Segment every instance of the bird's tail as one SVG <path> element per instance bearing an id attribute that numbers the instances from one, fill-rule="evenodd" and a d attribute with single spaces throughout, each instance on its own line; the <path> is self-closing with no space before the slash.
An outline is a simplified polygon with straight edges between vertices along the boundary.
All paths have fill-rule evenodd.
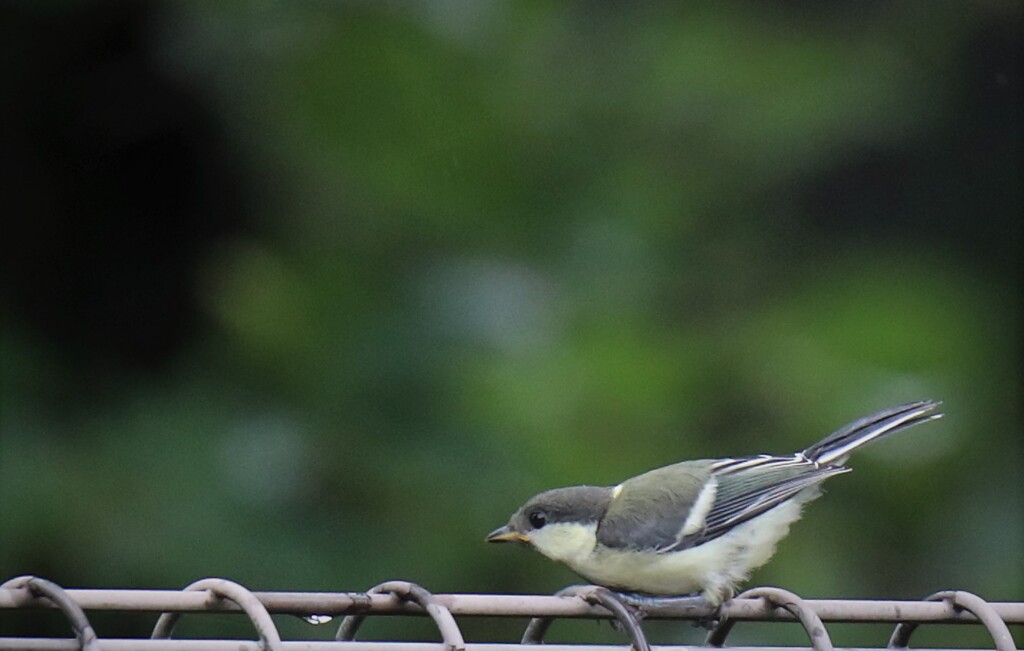
<path id="1" fill-rule="evenodd" d="M 853 422 L 834 432 L 802 452 L 803 457 L 820 464 L 831 465 L 841 465 L 854 450 L 873 441 L 903 429 L 941 417 L 942 413 L 932 413 L 942 402 L 928 400 L 910 403 L 881 411 Z"/>

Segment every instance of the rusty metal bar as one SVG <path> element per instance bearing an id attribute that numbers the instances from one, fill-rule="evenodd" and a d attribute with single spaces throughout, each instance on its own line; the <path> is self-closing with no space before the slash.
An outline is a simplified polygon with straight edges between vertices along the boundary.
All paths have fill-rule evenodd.
<path id="1" fill-rule="evenodd" d="M 736 621 L 797 621 L 803 626 L 815 651 L 835 651 L 824 622 L 897 622 L 888 647 L 906 650 L 913 630 L 922 623 L 976 623 L 986 628 L 998 651 L 1017 651 L 1007 623 L 1024 624 L 1024 603 L 993 604 L 970 592 L 940 591 L 919 602 L 808 600 L 784 589 L 769 587 L 752 588 L 716 608 L 698 598 L 643 601 L 640 606 L 618 593 L 598 586 L 571 586 L 552 597 L 515 595 L 434 595 L 422 586 L 404 581 L 389 581 L 360 593 L 254 593 L 235 582 L 214 578 L 200 580 L 179 591 L 109 590 L 69 590 L 44 579 L 24 575 L 0 584 L 0 609 L 57 608 L 71 621 L 76 639 L 30 638 L 0 638 L 0 651 L 100 651 L 184 651 L 258 650 L 263 651 L 377 651 L 388 648 L 403 651 L 511 651 L 543 643 L 544 634 L 555 618 L 611 618 L 628 637 L 633 651 L 652 651 L 641 624 L 642 618 L 718 621 L 704 642 L 710 648 L 721 647 Z M 260 640 L 169 640 L 175 621 L 186 612 L 240 611 L 250 618 Z M 367 615 L 430 615 L 442 638 L 441 643 L 411 642 L 356 642 L 354 636 Z M 85 609 L 141 612 L 162 611 L 150 639 L 104 639 L 101 646 L 85 614 Z M 532 617 L 519 644 L 466 644 L 454 615 Z M 311 641 L 282 642 L 270 612 L 304 616 L 320 623 L 334 615 L 346 613 L 333 642 Z M 545 645 L 546 649 L 600 649 L 594 645 Z M 658 650 L 695 648 L 691 646 L 658 646 Z"/>
<path id="2" fill-rule="evenodd" d="M 622 630 L 626 632 L 630 638 L 633 651 L 652 651 L 637 617 L 625 604 L 620 596 L 606 588 L 595 586 L 572 586 L 557 593 L 558 597 L 578 597 L 587 603 L 601 605 L 612 614 Z M 538 645 L 543 643 L 543 638 L 554 618 L 548 617 L 534 617 L 529 623 L 521 639 L 521 644 Z"/>
<path id="3" fill-rule="evenodd" d="M 928 596 L 925 601 L 944 601 L 951 604 L 956 608 L 974 613 L 992 636 L 997 651 L 1015 651 L 1014 643 L 1006 624 L 994 611 L 989 603 L 972 593 L 961 591 L 942 591 Z M 904 621 L 897 625 L 888 644 L 888 648 L 908 648 L 910 635 L 921 622 L 908 622 Z"/>
<path id="4" fill-rule="evenodd" d="M 929 602 L 921 601 L 804 599 L 803 604 L 825 622 L 846 623 L 895 623 L 910 621 L 956 624 L 978 624 L 978 618 L 946 601 Z M 254 595 L 271 614 L 326 615 L 371 614 L 377 616 L 426 615 L 422 608 L 393 594 L 375 594 L 336 592 L 254 592 Z M 434 598 L 454 616 L 594 618 L 611 618 L 607 610 L 579 599 L 536 595 L 435 594 Z M 84 610 L 135 612 L 168 612 L 239 611 L 240 607 L 229 601 L 219 599 L 206 592 L 185 592 L 174 590 L 135 590 L 65 589 L 66 595 Z M 791 614 L 779 611 L 761 599 L 736 598 L 726 603 L 720 612 L 724 617 L 741 621 L 797 621 Z M 56 608 L 51 602 L 35 597 L 29 590 L 17 588 L 0 588 L 0 610 L 23 608 Z M 645 608 L 646 619 L 692 619 L 714 615 L 709 608 L 705 613 L 689 606 L 668 605 Z M 1024 602 L 988 602 L 994 613 L 1008 624 L 1024 624 Z"/>
<path id="5" fill-rule="evenodd" d="M 420 586 L 408 582 L 393 581 L 380 584 L 367 591 L 366 595 L 385 593 L 393 594 L 406 601 L 414 602 L 422 608 L 431 616 L 437 626 L 445 645 L 445 651 L 464 651 L 465 645 L 460 629 L 448 609 L 441 605 L 430 592 Z M 353 641 L 356 633 L 366 616 L 365 614 L 348 615 L 340 625 L 335 637 L 339 641 Z"/>
<path id="6" fill-rule="evenodd" d="M 263 651 L 258 641 L 229 640 L 159 640 L 113 639 L 103 639 L 103 651 Z M 442 651 L 446 648 L 444 642 L 283 641 L 282 646 L 285 651 L 383 651 L 390 649 L 397 651 Z M 0 638 L 0 649 L 7 651 L 78 651 L 78 645 L 74 639 Z M 625 645 L 559 644 L 543 643 L 542 651 L 623 651 Z M 466 643 L 465 651 L 537 651 L 537 645 L 509 643 Z M 728 651 L 807 651 L 807 647 L 757 646 L 730 646 Z M 689 645 L 653 645 L 653 651 L 694 651 L 696 647 Z M 878 651 L 878 648 L 840 647 L 835 651 Z M 914 651 L 948 651 L 938 649 L 914 648 Z M 985 651 L 978 649 L 957 649 L 957 651 Z"/>
<path id="7" fill-rule="evenodd" d="M 239 606 L 250 619 L 260 639 L 261 648 L 265 651 L 281 651 L 281 639 L 274 623 L 264 606 L 248 589 L 236 583 L 224 579 L 206 578 L 195 582 L 183 589 L 187 591 L 205 591 L 220 600 L 227 600 Z M 181 612 L 164 612 L 159 618 L 151 634 L 151 639 L 169 639 L 176 623 L 182 614 Z"/>
<path id="8" fill-rule="evenodd" d="M 48 580 L 31 576 L 21 576 L 9 580 L 2 584 L 0 588 L 24 589 L 37 598 L 44 598 L 62 611 L 69 622 L 76 637 L 77 648 L 81 651 L 100 651 L 100 647 L 93 628 L 82 608 L 70 598 L 62 587 Z"/>
<path id="9" fill-rule="evenodd" d="M 782 609 L 798 619 L 807 633 L 814 651 L 835 651 L 829 635 L 821 619 L 807 606 L 807 602 L 794 593 L 778 588 L 761 587 L 748 590 L 740 595 L 741 598 L 760 598 L 773 608 Z M 725 639 L 736 620 L 725 618 L 710 632 L 706 640 L 707 645 L 717 647 L 724 647 Z"/>

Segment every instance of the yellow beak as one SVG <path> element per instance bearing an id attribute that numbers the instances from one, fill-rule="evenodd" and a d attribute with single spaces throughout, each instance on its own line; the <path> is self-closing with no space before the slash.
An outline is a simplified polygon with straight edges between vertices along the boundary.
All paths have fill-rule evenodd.
<path id="1" fill-rule="evenodd" d="M 511 542 L 529 543 L 530 541 L 528 537 L 518 532 L 512 531 L 507 525 L 497 529 L 486 536 L 485 541 L 494 543 Z"/>

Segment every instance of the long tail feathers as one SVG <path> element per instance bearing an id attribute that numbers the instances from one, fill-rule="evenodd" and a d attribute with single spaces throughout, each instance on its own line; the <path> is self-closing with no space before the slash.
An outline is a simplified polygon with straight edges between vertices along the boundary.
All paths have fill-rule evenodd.
<path id="1" fill-rule="evenodd" d="M 853 422 L 836 431 L 802 452 L 803 456 L 816 463 L 828 465 L 838 465 L 843 463 L 851 452 L 864 445 L 900 430 L 941 417 L 941 413 L 931 413 L 941 405 L 940 401 L 927 400 L 911 403 L 881 411 Z"/>

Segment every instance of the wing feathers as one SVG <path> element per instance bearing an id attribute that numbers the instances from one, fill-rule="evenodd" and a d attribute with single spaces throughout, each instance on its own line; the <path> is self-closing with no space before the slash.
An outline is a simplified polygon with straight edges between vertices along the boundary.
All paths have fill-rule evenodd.
<path id="1" fill-rule="evenodd" d="M 683 536 L 693 534 L 703 529 L 706 525 L 706 519 L 708 515 L 715 503 L 717 495 L 718 482 L 715 477 L 711 477 L 704 485 L 696 500 L 690 510 L 683 525 L 681 532 Z"/>
<path id="2" fill-rule="evenodd" d="M 612 501 L 596 532 L 598 543 L 614 549 L 633 549 L 666 552 L 682 550 L 718 538 L 738 526 L 816 486 L 829 477 L 850 471 L 839 465 L 852 450 L 874 440 L 939 416 L 935 411 L 940 402 L 920 401 L 881 411 L 845 426 L 800 453 L 790 456 L 763 455 L 743 458 L 684 462 L 654 470 L 629 480 L 614 488 Z M 815 494 L 806 494 L 800 499 L 808 499 Z"/>
<path id="3" fill-rule="evenodd" d="M 697 545 L 720 536 L 737 526 L 792 498 L 802 491 L 816 485 L 831 476 L 849 471 L 845 468 L 822 466 L 799 455 L 788 457 L 772 457 L 763 455 L 755 458 L 724 460 L 713 465 L 711 481 L 715 484 L 714 502 L 703 517 L 703 526 L 698 529 L 684 526 L 678 539 L 672 544 L 658 550 L 663 552 L 676 551 Z"/>

